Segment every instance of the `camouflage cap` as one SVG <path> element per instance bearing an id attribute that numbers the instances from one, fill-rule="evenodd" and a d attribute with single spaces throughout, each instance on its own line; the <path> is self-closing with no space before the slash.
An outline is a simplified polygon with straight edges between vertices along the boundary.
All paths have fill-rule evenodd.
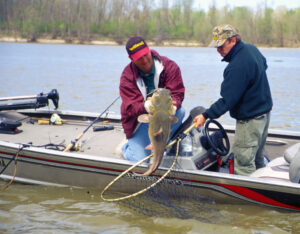
<path id="1" fill-rule="evenodd" d="M 217 26 L 213 29 L 213 39 L 209 45 L 208 47 L 215 47 L 215 48 L 223 45 L 227 39 L 232 37 L 238 35 L 238 30 L 233 27 L 232 25 L 226 24 L 225 25 L 221 25 Z"/>

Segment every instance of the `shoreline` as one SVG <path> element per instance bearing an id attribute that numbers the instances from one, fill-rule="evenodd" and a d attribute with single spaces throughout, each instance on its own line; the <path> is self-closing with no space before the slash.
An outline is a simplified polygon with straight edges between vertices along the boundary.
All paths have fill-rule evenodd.
<path id="1" fill-rule="evenodd" d="M 110 40 L 93 40 L 89 42 L 86 42 L 82 43 L 78 40 L 76 39 L 69 43 L 62 39 L 57 39 L 39 38 L 34 42 L 29 42 L 27 39 L 18 37 L 17 38 L 13 37 L 0 37 L 0 42 L 22 43 L 30 43 L 51 44 L 68 44 L 73 45 L 71 44 L 78 45 L 102 45 L 119 46 L 126 45 L 124 44 L 118 44 L 117 42 Z M 151 41 L 147 41 L 148 46 L 166 46 L 187 47 L 206 47 L 201 44 L 202 43 L 194 42 L 189 42 L 183 41 L 177 40 L 179 41 L 165 41 L 158 45 Z"/>
<path id="2" fill-rule="evenodd" d="M 16 37 L 8 37 L 3 36 L 5 37 L 0 37 L 0 42 L 17 43 L 27 43 L 48 44 L 53 44 L 86 45 L 92 45 L 113 46 L 123 46 L 126 44 L 120 44 L 114 41 L 110 40 L 93 40 L 89 42 L 85 42 L 83 43 L 76 39 L 69 43 L 67 42 L 63 39 L 59 39 L 39 38 L 33 42 L 31 42 L 24 38 Z M 164 41 L 160 44 L 158 44 L 152 41 L 147 41 L 148 46 L 167 47 L 194 47 L 209 48 L 201 43 L 194 41 L 189 41 L 177 40 L 175 41 Z M 282 47 L 276 46 L 256 45 L 257 47 L 262 48 L 275 48 L 296 49 L 300 47 L 296 45 L 294 46 L 288 46 Z"/>

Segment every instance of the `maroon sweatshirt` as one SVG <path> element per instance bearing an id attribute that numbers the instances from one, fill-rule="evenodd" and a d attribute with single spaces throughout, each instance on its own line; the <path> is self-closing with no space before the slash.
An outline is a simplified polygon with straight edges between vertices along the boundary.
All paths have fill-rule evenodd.
<path id="1" fill-rule="evenodd" d="M 132 62 L 126 66 L 122 73 L 120 80 L 120 95 L 122 99 L 121 110 L 121 119 L 123 128 L 126 135 L 127 139 L 131 137 L 138 123 L 137 121 L 137 117 L 142 114 L 147 113 L 144 107 L 145 99 L 140 89 L 140 87 L 144 85 L 142 79 L 139 75 L 138 70 L 134 63 Z M 176 63 L 168 58 L 160 55 L 155 51 L 151 49 L 151 53 L 155 60 L 159 60 L 162 64 L 162 70 L 159 75 L 158 88 L 165 88 L 170 90 L 172 99 L 176 102 L 177 109 L 181 108 L 182 100 L 183 102 L 185 89 L 183 82 L 180 69 Z"/>

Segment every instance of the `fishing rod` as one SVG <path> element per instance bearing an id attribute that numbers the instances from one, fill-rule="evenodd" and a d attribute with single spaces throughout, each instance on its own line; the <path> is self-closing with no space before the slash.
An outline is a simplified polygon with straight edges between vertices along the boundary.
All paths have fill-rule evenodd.
<path id="1" fill-rule="evenodd" d="M 109 108 L 121 97 L 119 95 L 103 112 L 84 130 L 84 131 L 75 138 L 75 140 L 71 141 L 71 143 L 67 146 L 63 152 L 67 152 L 74 147 L 74 146 L 82 137 L 94 123 L 96 123 Z"/>

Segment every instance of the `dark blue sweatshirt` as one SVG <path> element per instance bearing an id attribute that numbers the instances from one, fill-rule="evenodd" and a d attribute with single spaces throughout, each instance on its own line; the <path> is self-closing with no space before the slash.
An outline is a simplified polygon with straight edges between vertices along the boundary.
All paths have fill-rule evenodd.
<path id="1" fill-rule="evenodd" d="M 223 73 L 224 79 L 221 85 L 221 98 L 211 105 L 204 114 L 204 116 L 213 119 L 217 118 L 230 110 L 230 116 L 238 120 L 246 120 L 268 112 L 272 109 L 272 100 L 271 93 L 266 73 L 267 65 L 265 57 L 263 56 L 255 46 L 240 41 L 234 46 L 228 54 L 224 57 L 222 61 L 229 62 Z"/>

